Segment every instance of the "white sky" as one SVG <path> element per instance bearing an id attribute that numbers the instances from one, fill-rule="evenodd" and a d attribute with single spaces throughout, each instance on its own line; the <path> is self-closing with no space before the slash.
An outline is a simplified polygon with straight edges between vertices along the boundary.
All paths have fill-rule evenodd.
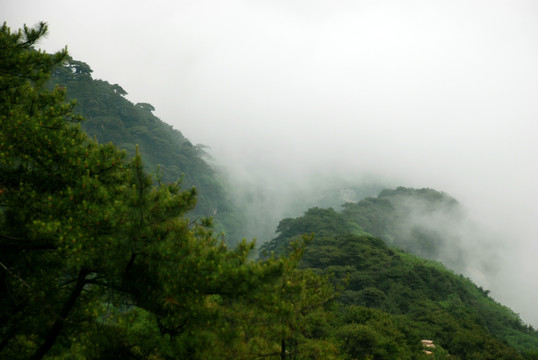
<path id="1" fill-rule="evenodd" d="M 95 77 L 122 85 L 132 102 L 151 102 L 160 118 L 183 132 L 194 143 L 209 144 L 215 157 L 238 173 L 276 183 L 300 182 L 319 169 L 345 174 L 369 173 L 405 186 L 429 187 L 448 192 L 469 208 L 470 212 L 509 245 L 502 266 L 502 284 L 492 288 L 494 296 L 520 313 L 525 321 L 538 325 L 538 261 L 538 147 L 536 139 L 538 132 L 538 2 L 532 0 L 370 1 L 322 0 L 220 1 L 216 0 L 168 1 L 116 1 L 2 0 L 0 13 L 12 29 L 46 20 L 49 24 L 49 36 L 40 46 L 51 52 L 67 46 L 73 58 L 89 63 Z"/>

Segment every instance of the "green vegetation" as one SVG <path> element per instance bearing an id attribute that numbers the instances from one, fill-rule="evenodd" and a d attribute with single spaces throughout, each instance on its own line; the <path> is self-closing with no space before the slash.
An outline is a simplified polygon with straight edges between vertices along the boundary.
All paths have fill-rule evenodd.
<path id="1" fill-rule="evenodd" d="M 322 277 L 295 269 L 302 247 L 286 258 L 255 262 L 247 259 L 254 245 L 243 242 L 232 251 L 212 233 L 209 220 L 191 223 L 183 215 L 195 206 L 196 190 L 182 191 L 179 182 L 165 183 L 156 181 L 143 171 L 141 157 L 135 149 L 135 157 L 130 160 L 112 144 L 101 145 L 89 138 L 79 127 L 80 118 L 73 113 L 73 104 L 64 103 L 65 90 L 58 87 L 48 91 L 46 82 L 53 67 L 66 60 L 66 51 L 51 55 L 33 50 L 32 46 L 46 31 L 46 25 L 13 33 L 5 24 L 0 30 L 0 221 L 0 359 L 112 359 L 121 358 L 168 359 L 189 358 L 194 359 L 272 357 L 283 358 L 316 352 L 327 354 L 337 350 L 309 331 L 316 328 L 313 318 L 323 317 L 323 305 L 333 297 L 331 285 Z"/>
<path id="2" fill-rule="evenodd" d="M 432 190 L 400 189 L 382 192 L 378 198 L 347 205 L 342 212 L 314 207 L 300 217 L 281 220 L 276 238 L 263 246 L 263 259 L 252 261 L 254 244 L 243 241 L 231 249 L 213 229 L 211 218 L 186 219 L 187 214 L 197 216 L 227 208 L 224 191 L 203 157 L 203 151 L 152 115 L 151 104 L 130 104 L 122 87 L 91 78 L 91 67 L 68 57 L 66 50 L 50 55 L 32 48 L 48 29 L 44 23 L 14 33 L 4 24 L 0 30 L 0 359 L 430 359 L 538 359 L 538 333 L 507 308 L 498 304 L 472 282 L 445 269 L 440 263 L 424 260 L 394 247 L 369 234 L 391 237 L 390 244 L 430 244 L 429 251 L 436 252 L 436 237 L 429 232 L 401 239 L 397 230 L 402 210 L 394 198 L 426 200 L 426 212 L 437 212 L 441 201 L 451 213 L 456 201 Z M 163 173 L 152 176 L 144 171 L 144 161 L 153 169 L 160 164 Z M 436 348 L 422 346 L 423 339 L 432 339 Z M 66 94 L 79 99 L 78 106 L 66 100 Z M 82 117 L 77 112 L 90 119 L 81 126 Z"/>
<path id="3" fill-rule="evenodd" d="M 475 285 L 471 281 L 448 270 L 440 263 L 420 258 L 390 246 L 380 239 L 361 233 L 359 225 L 376 223 L 381 203 L 388 207 L 387 201 L 359 201 L 362 218 L 368 220 L 359 224 L 348 214 L 349 204 L 341 214 L 331 209 L 309 209 L 302 217 L 281 220 L 279 236 L 262 247 L 262 251 L 273 251 L 278 254 L 285 254 L 289 242 L 306 232 L 318 234 L 308 246 L 298 267 L 313 270 L 320 274 L 331 274 L 333 281 L 344 281 L 348 284 L 338 298 L 342 308 L 337 313 L 358 309 L 363 312 L 374 312 L 378 318 L 387 322 L 383 325 L 370 325 L 365 321 L 356 321 L 356 331 L 366 338 L 358 337 L 355 341 L 363 342 L 361 355 L 384 359 L 383 350 L 388 354 L 400 354 L 396 358 L 403 358 L 417 345 L 417 339 L 434 339 L 437 346 L 450 354 L 451 358 L 472 359 L 509 359 L 534 358 L 538 345 L 538 332 L 522 323 L 521 319 L 509 309 L 497 303 L 489 297 L 487 292 Z M 420 199 L 423 195 L 446 196 L 432 190 L 416 190 L 400 188 L 394 191 L 382 191 L 380 198 L 385 194 L 404 193 L 409 197 L 416 193 Z M 380 328 L 388 332 L 390 341 Z M 337 324 L 336 333 L 343 330 Z M 358 351 L 346 346 L 347 351 Z M 374 204 L 369 212 L 368 203 Z M 394 343 L 399 337 L 401 343 Z"/>
<path id="4" fill-rule="evenodd" d="M 331 208 L 325 209 L 321 209 L 316 207 L 308 210 L 303 217 L 294 219 L 288 218 L 281 220 L 277 228 L 278 236 L 271 241 L 264 244 L 260 249 L 262 254 L 268 256 L 270 252 L 281 254 L 286 253 L 290 249 L 289 245 L 290 239 L 300 238 L 304 234 L 315 233 L 317 237 L 335 234 L 366 234 L 359 226 Z"/>

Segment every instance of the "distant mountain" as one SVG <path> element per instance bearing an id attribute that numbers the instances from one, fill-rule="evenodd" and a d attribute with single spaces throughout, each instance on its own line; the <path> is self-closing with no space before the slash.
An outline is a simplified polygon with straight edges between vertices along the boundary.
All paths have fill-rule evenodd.
<path id="1" fill-rule="evenodd" d="M 154 107 L 147 103 L 134 104 L 124 97 L 128 94 L 119 84 L 111 84 L 106 81 L 93 79 L 91 67 L 83 62 L 70 59 L 63 66 L 56 69 L 50 82 L 51 86 L 66 87 L 68 99 L 76 99 L 77 105 L 76 109 L 84 118 L 82 128 L 90 135 L 102 143 L 112 142 L 133 156 L 137 144 L 147 171 L 158 174 L 162 182 L 174 182 L 181 178 L 183 188 L 197 187 L 197 207 L 190 213 L 191 217 L 214 216 L 222 229 L 230 228 L 234 212 L 228 200 L 223 186 L 215 172 L 206 160 L 208 156 L 202 145 L 194 145 L 178 130 L 162 121 L 153 114 Z"/>
<path id="2" fill-rule="evenodd" d="M 444 193 L 431 189 L 415 189 L 400 187 L 394 189 L 384 189 L 375 197 L 367 197 L 355 202 L 347 202 L 342 205 L 344 211 L 338 212 L 331 207 L 325 208 L 314 207 L 305 212 L 304 217 L 294 220 L 299 223 L 307 222 L 314 222 L 302 225 L 305 231 L 315 223 L 327 223 L 322 217 L 328 217 L 333 227 L 329 232 L 333 233 L 337 227 L 339 233 L 367 233 L 382 239 L 389 244 L 421 257 L 428 259 L 441 261 L 454 270 L 458 270 L 463 267 L 464 255 L 459 247 L 460 241 L 459 232 L 466 220 L 461 206 L 455 199 Z M 292 219 L 283 219 L 277 229 L 278 237 L 264 247 L 268 249 L 279 244 L 281 239 L 290 237 L 286 230 L 286 224 Z M 327 230 L 325 226 L 317 230 L 323 235 Z"/>
<path id="3" fill-rule="evenodd" d="M 461 209 L 457 201 L 446 194 L 430 189 L 417 189 L 399 188 L 394 190 L 384 190 L 375 198 L 364 199 L 355 204 L 347 203 L 342 213 L 331 209 L 310 208 L 302 217 L 282 219 L 277 230 L 279 236 L 262 246 L 261 253 L 267 256 L 271 252 L 278 255 L 286 253 L 292 241 L 306 234 L 314 234 L 314 238 L 307 246 L 301 262 L 301 267 L 332 275 L 335 282 L 342 281 L 347 283 L 339 298 L 342 304 L 341 312 L 346 313 L 352 307 L 359 306 L 381 311 L 377 315 L 401 324 L 401 319 L 423 339 L 432 339 L 454 358 L 467 359 L 516 359 L 521 358 L 536 359 L 538 346 L 538 332 L 523 323 L 517 314 L 489 298 L 488 291 L 476 286 L 470 280 L 447 269 L 441 263 L 423 259 L 408 253 L 413 252 L 432 258 L 439 257 L 451 235 L 441 233 L 440 227 L 434 228 L 431 220 L 440 217 L 439 221 L 446 222 L 450 219 L 461 220 Z M 368 316 L 353 320 L 366 327 L 364 331 L 380 331 L 375 328 L 368 330 Z M 405 221 L 412 221 L 409 230 L 403 230 Z M 401 251 L 399 247 L 405 247 L 409 252 Z M 405 333 L 404 329 L 399 328 L 398 332 Z"/>
<path id="4" fill-rule="evenodd" d="M 495 273 L 495 260 L 497 256 L 495 248 L 490 246 L 492 239 L 481 230 L 470 219 L 464 208 L 457 200 L 445 193 L 430 189 L 413 189 L 400 187 L 392 190 L 386 189 L 380 192 L 377 197 L 369 197 L 353 203 L 348 202 L 343 205 L 342 215 L 360 226 L 367 232 L 383 240 L 389 244 L 424 258 L 439 261 L 449 268 L 459 273 L 468 275 L 472 274 L 482 277 Z"/>
<path id="5" fill-rule="evenodd" d="M 463 210 L 458 202 L 447 194 L 431 189 L 412 189 L 400 187 L 393 190 L 382 190 L 377 197 L 367 198 L 354 203 L 344 203 L 344 210 L 342 215 L 360 225 L 366 231 L 375 236 L 383 239 L 389 243 L 419 256 L 436 260 L 443 257 L 443 251 L 449 241 L 454 249 L 454 243 L 459 241 L 454 230 L 464 221 Z M 461 253 L 453 257 L 461 260 Z"/>

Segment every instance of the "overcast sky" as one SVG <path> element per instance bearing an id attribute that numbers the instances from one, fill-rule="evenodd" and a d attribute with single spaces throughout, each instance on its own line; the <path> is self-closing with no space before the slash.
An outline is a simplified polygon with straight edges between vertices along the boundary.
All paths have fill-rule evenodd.
<path id="1" fill-rule="evenodd" d="M 405 186 L 436 188 L 452 195 L 492 232 L 504 239 L 507 248 L 500 277 L 506 281 L 492 294 L 521 314 L 524 320 L 538 326 L 538 260 L 538 124 L 538 2 L 513 0 L 381 1 L 310 0 L 226 1 L 74 1 L 2 0 L 0 12 L 11 28 L 47 21 L 50 33 L 40 46 L 50 52 L 67 46 L 71 56 L 92 66 L 95 77 L 122 85 L 131 101 L 152 103 L 161 119 L 183 132 L 193 143 L 207 144 L 218 161 L 226 164 L 238 174 L 273 183 L 301 182 L 316 171 L 330 171 L 345 176 L 368 173 Z"/>

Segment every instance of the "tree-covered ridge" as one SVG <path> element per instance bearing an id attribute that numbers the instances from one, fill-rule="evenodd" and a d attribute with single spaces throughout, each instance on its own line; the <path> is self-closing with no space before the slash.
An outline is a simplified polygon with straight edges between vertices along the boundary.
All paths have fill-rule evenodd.
<path id="1" fill-rule="evenodd" d="M 51 88 L 57 85 L 66 89 L 67 99 L 77 99 L 74 111 L 81 114 L 85 119 L 82 123 L 82 127 L 91 137 L 95 137 L 101 144 L 110 142 L 122 149 L 126 149 L 129 156 L 134 156 L 137 144 L 146 168 L 153 172 L 158 172 L 159 179 L 163 182 L 173 182 L 182 177 L 183 187 L 189 188 L 195 186 L 198 191 L 198 202 L 191 216 L 216 216 L 218 221 L 230 221 L 232 211 L 226 198 L 224 189 L 216 174 L 207 162 L 207 155 L 202 145 L 194 145 L 178 130 L 160 120 L 152 113 L 155 109 L 152 105 L 145 103 L 134 104 L 124 97 L 128 94 L 119 84 L 111 84 L 106 81 L 92 78 L 92 69 L 86 63 L 67 57 L 62 65 L 56 68 L 50 81 Z"/>
<path id="2" fill-rule="evenodd" d="M 278 235 L 275 239 L 262 245 L 260 249 L 261 253 L 267 256 L 272 252 L 276 254 L 288 253 L 286 252 L 292 249 L 289 247 L 290 239 L 294 239 L 299 238 L 303 235 L 312 233 L 319 237 L 337 234 L 367 234 L 355 223 L 351 221 L 341 214 L 337 212 L 332 208 L 324 209 L 315 207 L 306 211 L 304 216 L 295 219 L 287 218 L 280 221 L 276 231 Z"/>
<path id="3" fill-rule="evenodd" d="M 434 199 L 448 201 L 450 206 L 456 204 L 455 200 L 441 193 L 431 190 L 398 189 L 382 192 L 380 197 L 359 202 L 361 218 L 369 220 L 360 223 L 354 222 L 358 217 L 348 217 L 347 208 L 340 213 L 330 209 L 309 209 L 302 217 L 283 219 L 279 227 L 280 235 L 262 247 L 262 251 L 286 252 L 287 244 L 302 233 L 320 234 L 308 245 L 299 267 L 333 275 L 333 281 L 346 281 L 347 285 L 339 298 L 345 313 L 350 305 L 376 310 L 379 317 L 384 318 L 396 327 L 395 334 L 402 339 L 399 348 L 412 348 L 416 342 L 414 336 L 424 339 L 431 339 L 454 358 L 469 359 L 500 359 L 537 358 L 538 334 L 532 327 L 524 325 L 518 315 L 490 298 L 487 291 L 474 285 L 471 281 L 448 270 L 440 263 L 422 259 L 397 249 L 373 236 L 358 233 L 359 225 L 366 224 L 365 229 L 374 224 L 382 230 L 391 227 L 390 218 L 381 213 L 381 206 L 391 210 L 392 203 L 383 197 L 401 194 L 405 196 L 416 193 Z M 397 347 L 394 337 L 389 340 L 379 332 L 379 328 L 357 320 L 361 327 L 356 336 L 368 336 L 362 349 L 362 356 L 371 355 L 375 358 L 384 358 L 377 353 L 387 346 Z M 368 205 L 372 201 L 374 205 L 369 213 Z M 408 326 L 412 331 L 405 330 Z"/>

